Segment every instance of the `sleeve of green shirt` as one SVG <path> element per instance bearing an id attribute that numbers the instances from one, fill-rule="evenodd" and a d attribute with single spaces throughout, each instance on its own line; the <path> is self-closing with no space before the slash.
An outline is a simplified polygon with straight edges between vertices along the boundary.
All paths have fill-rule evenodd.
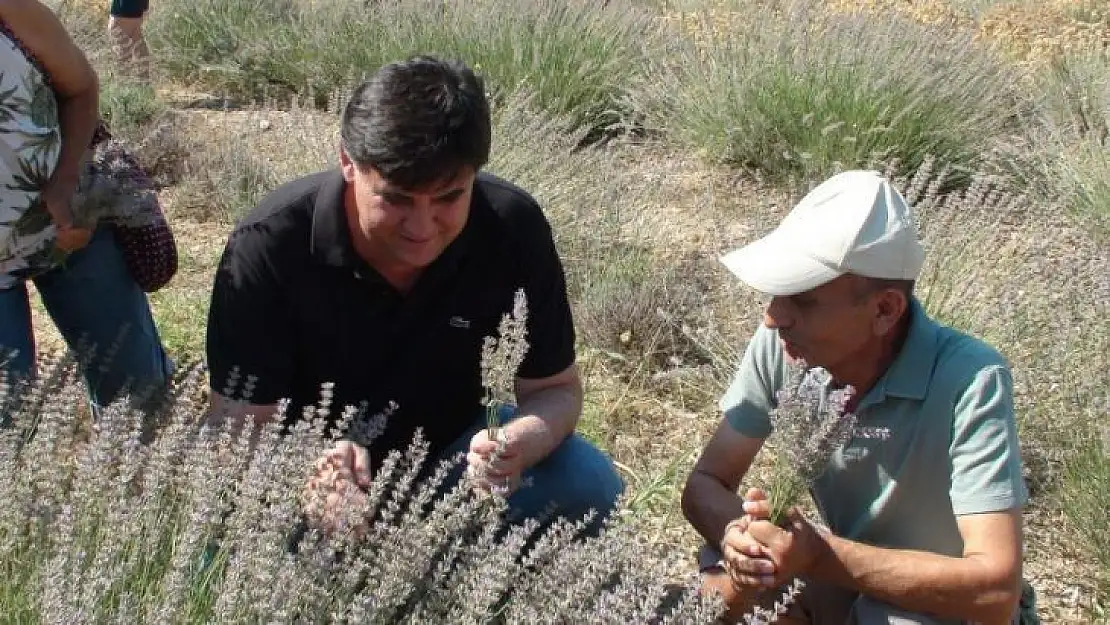
<path id="1" fill-rule="evenodd" d="M 775 396 L 784 379 L 784 357 L 776 332 L 761 324 L 753 335 L 746 349 L 734 378 L 719 404 L 728 423 L 739 433 L 754 438 L 765 438 L 773 431 L 769 415 L 775 404 Z"/>
<path id="2" fill-rule="evenodd" d="M 950 451 L 952 472 L 950 493 L 954 514 L 963 515 L 1001 511 L 1025 504 L 1028 496 L 1022 476 L 1019 444 L 1013 404 L 1013 384 L 1010 372 L 1003 365 L 988 365 L 979 370 L 966 390 L 957 398 Z"/>

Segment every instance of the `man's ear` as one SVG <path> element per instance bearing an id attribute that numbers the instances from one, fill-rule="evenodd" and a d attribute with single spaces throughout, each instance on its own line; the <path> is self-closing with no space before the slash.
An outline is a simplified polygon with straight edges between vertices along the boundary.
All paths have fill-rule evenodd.
<path id="1" fill-rule="evenodd" d="M 355 176 L 356 165 L 341 146 L 339 151 L 341 168 L 345 181 L 351 184 L 354 180 Z"/>
<path id="2" fill-rule="evenodd" d="M 873 323 L 873 330 L 876 336 L 884 336 L 895 328 L 908 307 L 908 302 L 904 293 L 896 289 L 887 288 L 876 294 L 876 312 Z"/>

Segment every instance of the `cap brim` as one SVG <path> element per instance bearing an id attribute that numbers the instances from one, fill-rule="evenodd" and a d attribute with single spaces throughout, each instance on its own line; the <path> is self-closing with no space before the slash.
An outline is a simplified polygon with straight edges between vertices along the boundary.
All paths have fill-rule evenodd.
<path id="1" fill-rule="evenodd" d="M 736 276 L 756 291 L 773 296 L 790 296 L 810 290 L 836 279 L 842 273 L 805 255 L 783 238 L 772 234 L 727 254 L 720 261 Z"/>

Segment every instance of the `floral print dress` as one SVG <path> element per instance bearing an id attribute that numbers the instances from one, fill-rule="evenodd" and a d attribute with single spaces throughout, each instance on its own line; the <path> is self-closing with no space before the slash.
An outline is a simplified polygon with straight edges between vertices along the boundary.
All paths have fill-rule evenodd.
<path id="1" fill-rule="evenodd" d="M 51 176 L 58 162 L 62 141 L 57 103 L 47 78 L 2 22 L 0 22 L 0 289 L 10 288 L 31 277 L 57 266 L 64 255 L 55 246 L 55 228 L 40 196 L 42 189 Z"/>

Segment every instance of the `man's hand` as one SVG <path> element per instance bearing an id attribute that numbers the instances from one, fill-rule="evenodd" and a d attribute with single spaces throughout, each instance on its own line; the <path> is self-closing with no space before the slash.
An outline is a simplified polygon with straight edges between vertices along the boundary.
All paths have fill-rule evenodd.
<path id="1" fill-rule="evenodd" d="M 809 575 L 829 548 L 821 534 L 802 514 L 797 508 L 791 508 L 787 514 L 788 522 L 785 528 L 773 524 L 766 519 L 755 520 L 748 524 L 746 533 L 756 544 L 747 546 L 749 553 L 758 553 L 759 557 L 740 559 L 736 565 L 737 574 L 749 579 L 758 575 L 762 583 L 769 569 L 772 573 L 769 586 L 778 586 L 796 577 Z"/>
<path id="2" fill-rule="evenodd" d="M 316 473 L 309 481 L 302 495 L 303 510 L 311 525 L 330 533 L 337 530 L 351 529 L 358 535 L 363 529 L 360 514 L 368 496 L 363 489 L 369 486 L 371 481 L 368 452 L 365 448 L 349 441 L 342 441 L 316 462 Z"/>
<path id="3" fill-rule="evenodd" d="M 467 456 L 467 473 L 476 484 L 499 495 L 507 497 L 520 486 L 525 465 L 521 447 L 522 443 L 519 437 L 509 435 L 505 429 L 496 430 L 499 440 L 490 440 L 487 429 L 483 428 L 472 437 Z"/>
<path id="4" fill-rule="evenodd" d="M 351 441 L 340 441 L 336 446 L 317 461 L 317 467 L 318 475 L 329 468 L 337 471 L 337 477 L 363 488 L 369 487 L 371 480 L 369 455 L 367 449 Z"/>
<path id="5" fill-rule="evenodd" d="M 770 509 L 766 494 L 761 489 L 751 488 L 746 492 L 743 507 L 746 515 L 729 523 L 720 546 L 725 567 L 736 587 L 769 587 L 774 583 L 776 567 L 769 554 L 759 542 L 747 532 L 752 522 L 769 519 Z"/>

